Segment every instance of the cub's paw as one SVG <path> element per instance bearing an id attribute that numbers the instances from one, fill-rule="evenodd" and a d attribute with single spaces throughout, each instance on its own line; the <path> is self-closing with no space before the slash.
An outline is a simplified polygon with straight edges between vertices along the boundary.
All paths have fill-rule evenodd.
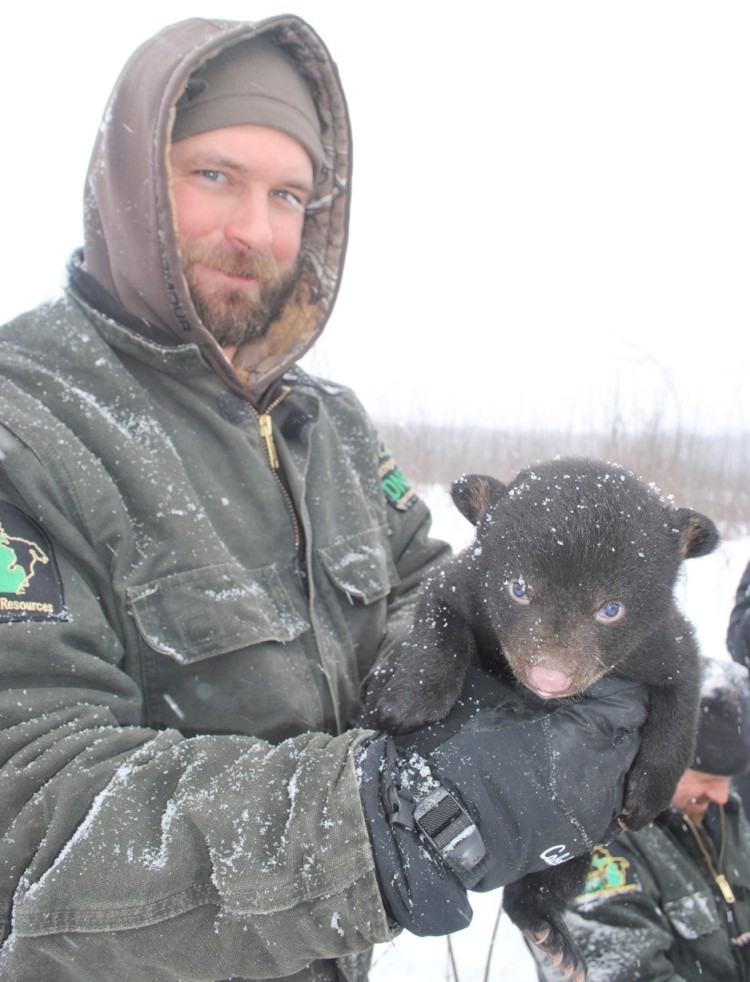
<path id="1" fill-rule="evenodd" d="M 543 952 L 550 961 L 552 965 L 556 967 L 565 979 L 569 979 L 573 982 L 585 982 L 587 971 L 586 962 L 574 944 L 571 937 L 564 924 L 548 924 L 534 929 L 530 928 L 523 929 L 524 936 Z"/>
<path id="2" fill-rule="evenodd" d="M 628 777 L 622 815 L 617 820 L 625 830 L 636 831 L 648 824 L 668 806 L 673 796 L 677 781 L 665 775 L 656 783 L 653 777 L 636 774 Z"/>
<path id="3" fill-rule="evenodd" d="M 563 912 L 564 906 L 557 910 L 558 899 L 554 900 L 551 910 L 548 901 L 557 891 L 553 881 L 549 894 L 541 893 L 542 874 L 532 874 L 504 888 L 503 905 L 510 918 L 529 941 L 539 948 L 564 977 L 575 982 L 584 982 L 587 972 L 585 960 L 579 951 L 565 922 Z"/>
<path id="4" fill-rule="evenodd" d="M 445 686 L 441 686 L 411 677 L 404 673 L 395 672 L 388 682 L 377 695 L 374 707 L 374 715 L 379 727 L 393 734 L 407 733 L 442 719 L 448 714 L 458 696 Z"/>

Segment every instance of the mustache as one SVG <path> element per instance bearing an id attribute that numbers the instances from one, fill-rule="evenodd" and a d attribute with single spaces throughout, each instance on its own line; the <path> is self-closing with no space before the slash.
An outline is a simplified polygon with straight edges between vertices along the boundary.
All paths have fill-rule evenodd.
<path id="1" fill-rule="evenodd" d="M 241 250 L 228 250 L 203 244 L 187 242 L 183 244 L 181 251 L 184 268 L 188 269 L 195 264 L 205 265 L 226 274 L 255 280 L 262 285 L 273 287 L 281 283 L 281 274 L 277 263 L 271 255 L 264 253 L 248 253 Z"/>

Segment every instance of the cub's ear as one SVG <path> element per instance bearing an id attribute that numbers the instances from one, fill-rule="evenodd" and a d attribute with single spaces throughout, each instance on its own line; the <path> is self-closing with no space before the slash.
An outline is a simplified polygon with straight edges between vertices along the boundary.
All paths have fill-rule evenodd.
<path id="1" fill-rule="evenodd" d="M 451 485 L 451 496 L 457 508 L 475 527 L 486 515 L 492 500 L 507 494 L 507 487 L 496 479 L 490 476 L 469 474 L 463 476 Z"/>
<path id="2" fill-rule="evenodd" d="M 675 511 L 674 524 L 680 535 L 680 551 L 683 559 L 696 558 L 712 553 L 719 543 L 720 537 L 717 529 L 712 520 L 700 513 L 687 508 L 680 508 Z"/>

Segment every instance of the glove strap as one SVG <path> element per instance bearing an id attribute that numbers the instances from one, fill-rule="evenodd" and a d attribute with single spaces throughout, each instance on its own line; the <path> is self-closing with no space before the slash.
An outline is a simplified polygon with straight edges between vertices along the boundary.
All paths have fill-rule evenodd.
<path id="1" fill-rule="evenodd" d="M 414 806 L 414 821 L 424 837 L 446 864 L 457 876 L 465 888 L 471 889 L 482 879 L 491 863 L 478 828 L 457 798 L 444 788 L 436 788 Z"/>
<path id="2" fill-rule="evenodd" d="M 419 831 L 430 847 L 454 873 L 465 889 L 471 889 L 480 881 L 492 864 L 478 828 L 456 796 L 441 787 L 436 788 L 415 804 L 402 797 L 392 784 L 386 797 L 386 808 L 390 824 Z"/>

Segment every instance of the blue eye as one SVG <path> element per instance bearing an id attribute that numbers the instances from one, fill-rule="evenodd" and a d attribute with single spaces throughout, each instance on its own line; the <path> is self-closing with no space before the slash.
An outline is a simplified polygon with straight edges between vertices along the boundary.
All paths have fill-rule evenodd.
<path id="1" fill-rule="evenodd" d="M 621 603 L 614 601 L 609 601 L 600 608 L 595 615 L 595 620 L 602 624 L 611 624 L 621 620 L 625 613 L 625 608 Z"/>
<path id="2" fill-rule="evenodd" d="M 305 202 L 301 197 L 291 191 L 282 189 L 279 189 L 272 192 L 273 196 L 284 203 L 289 205 L 295 210 L 304 213 L 305 207 Z"/>
<path id="3" fill-rule="evenodd" d="M 527 605 L 531 602 L 528 594 L 527 587 L 523 579 L 519 579 L 510 581 L 507 588 L 510 596 L 516 603 L 523 605 Z"/>
<path id="4" fill-rule="evenodd" d="M 212 183 L 218 183 L 226 179 L 226 177 L 221 171 L 212 169 L 202 169 L 198 172 L 199 175 Z"/>

